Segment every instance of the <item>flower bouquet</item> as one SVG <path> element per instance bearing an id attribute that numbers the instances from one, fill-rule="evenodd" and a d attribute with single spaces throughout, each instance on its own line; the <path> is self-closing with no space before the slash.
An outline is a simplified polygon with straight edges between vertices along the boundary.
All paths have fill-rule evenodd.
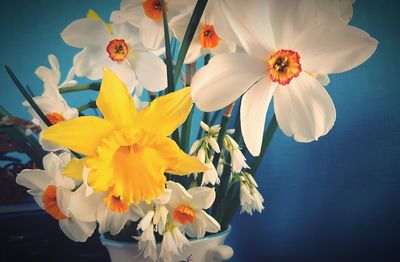
<path id="1" fill-rule="evenodd" d="M 16 178 L 17 183 L 26 187 L 39 205 L 59 223 L 61 230 L 74 241 L 85 242 L 98 227 L 104 241 L 136 241 L 140 259 L 170 261 L 183 260 L 206 261 L 229 259 L 233 252 L 229 247 L 206 247 L 210 252 L 195 252 L 196 239 L 211 239 L 228 230 L 231 221 L 238 208 L 251 215 L 264 209 L 263 200 L 254 177 L 277 127 L 298 142 L 311 142 L 328 133 L 336 119 L 335 107 L 325 87 L 329 84 L 328 74 L 344 72 L 361 64 L 374 53 L 378 42 L 365 32 L 348 24 L 352 16 L 352 1 L 318 0 L 253 0 L 245 1 L 211 0 L 122 0 L 120 9 L 112 12 L 108 24 L 91 9 L 86 17 L 70 23 L 60 35 L 65 43 L 82 50 L 73 57 L 73 66 L 62 84 L 59 62 L 54 55 L 49 55 L 50 68 L 40 66 L 35 73 L 44 83 L 43 95 L 34 97 L 24 88 L 10 68 L 5 68 L 26 99 L 23 104 L 32 116 L 39 143 L 31 155 L 43 169 L 24 169 Z M 83 90 L 98 90 L 98 98 L 76 109 L 69 106 L 62 94 Z M 265 129 L 267 111 L 273 97 L 274 115 Z M 88 85 L 78 85 L 75 76 L 96 81 Z M 203 121 L 194 121 L 194 115 L 200 115 Z M 89 108 L 93 108 L 98 115 L 90 115 Z M 33 136 L 27 133 L 26 144 Z"/>

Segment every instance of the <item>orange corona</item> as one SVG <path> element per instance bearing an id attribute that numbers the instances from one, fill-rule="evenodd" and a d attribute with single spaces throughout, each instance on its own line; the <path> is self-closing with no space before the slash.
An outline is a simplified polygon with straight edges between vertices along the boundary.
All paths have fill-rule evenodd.
<path id="1" fill-rule="evenodd" d="M 45 211 L 49 214 L 55 219 L 57 220 L 61 220 L 68 219 L 68 217 L 63 214 L 59 207 L 57 203 L 57 187 L 53 185 L 49 185 L 46 189 L 43 194 L 42 199 L 44 206 Z"/>
<path id="2" fill-rule="evenodd" d="M 221 39 L 217 34 L 213 25 L 209 24 L 204 24 L 202 25 L 201 26 L 199 40 L 202 47 L 205 48 L 210 49 L 214 48 L 218 46 L 221 40 Z"/>
<path id="3" fill-rule="evenodd" d="M 277 82 L 282 85 L 286 85 L 290 83 L 291 80 L 299 75 L 302 70 L 300 62 L 300 57 L 298 53 L 291 50 L 287 50 L 281 49 L 270 57 L 267 62 L 267 69 L 269 73 L 270 78 L 273 82 Z"/>
<path id="4" fill-rule="evenodd" d="M 60 114 L 56 112 L 51 112 L 53 113 L 46 114 L 46 116 L 51 123 L 52 125 L 57 124 L 57 123 L 65 120 L 63 116 Z"/>
<path id="5" fill-rule="evenodd" d="M 108 194 L 103 199 L 107 207 L 110 211 L 121 213 L 127 212 L 129 208 L 129 204 L 128 204 L 121 200 L 122 199 L 118 196 L 116 196 L 109 194 Z"/>
<path id="6" fill-rule="evenodd" d="M 110 41 L 106 49 L 107 52 L 112 61 L 122 62 L 126 57 L 128 53 L 128 47 L 126 43 L 123 39 L 114 39 Z"/>
<path id="7" fill-rule="evenodd" d="M 146 16 L 153 20 L 154 20 L 158 21 L 162 19 L 163 16 L 162 11 L 161 1 L 159 0 L 147 0 L 143 2 L 143 6 L 144 10 Z M 167 13 L 168 9 L 168 4 L 166 0 L 165 2 L 165 10 Z"/>
<path id="8" fill-rule="evenodd" d="M 195 218 L 195 214 L 193 210 L 189 207 L 185 205 L 180 205 L 174 210 L 173 215 L 173 219 L 178 222 L 182 224 L 184 224 L 188 222 L 193 223 L 194 223 Z"/>

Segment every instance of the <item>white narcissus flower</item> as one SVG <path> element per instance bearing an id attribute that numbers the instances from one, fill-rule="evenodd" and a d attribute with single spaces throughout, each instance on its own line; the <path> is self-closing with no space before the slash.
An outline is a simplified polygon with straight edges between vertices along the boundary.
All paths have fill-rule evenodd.
<path id="1" fill-rule="evenodd" d="M 90 222 L 98 222 L 99 226 L 98 230 L 101 234 L 109 231 L 112 235 L 118 234 L 129 220 L 136 221 L 139 219 L 131 208 L 116 197 L 104 192 L 95 192 L 88 196 L 86 196 L 86 189 L 84 185 L 82 185 L 75 191 L 71 201 L 70 212 L 83 221 Z"/>
<path id="2" fill-rule="evenodd" d="M 171 194 L 171 198 L 168 204 L 169 211 L 174 221 L 178 224 L 179 228 L 189 236 L 194 238 L 195 237 L 200 238 L 204 236 L 205 232 L 217 233 L 220 229 L 220 225 L 215 219 L 206 213 L 203 209 L 207 209 L 210 208 L 215 199 L 215 193 L 214 189 L 206 187 L 196 187 L 192 188 L 187 191 L 183 186 L 170 180 L 167 184 L 167 188 L 172 190 Z"/>
<path id="3" fill-rule="evenodd" d="M 199 57 L 207 54 L 216 55 L 229 52 L 236 52 L 236 45 L 233 41 L 228 41 L 220 37 L 221 35 L 221 31 L 228 27 L 218 27 L 215 22 L 218 19 L 221 24 L 220 5 L 216 3 L 217 0 L 208 1 L 208 2 L 192 40 L 184 61 L 185 64 L 190 64 L 196 61 Z M 188 12 L 179 15 L 170 20 L 169 25 L 175 37 L 182 42 L 192 14 L 192 12 Z"/>
<path id="4" fill-rule="evenodd" d="M 164 46 L 164 38 L 163 19 L 161 5 L 161 0 L 122 0 L 121 3 L 120 10 L 112 12 L 110 19 L 114 24 L 127 22 L 134 26 L 139 28 L 141 41 L 146 48 L 157 49 Z M 165 0 L 168 22 L 175 16 L 183 12 L 187 12 L 193 8 L 195 1 L 191 0 Z"/>
<path id="5" fill-rule="evenodd" d="M 218 173 L 215 167 L 212 162 L 212 160 L 204 164 L 208 167 L 208 170 L 207 170 L 203 173 L 201 186 L 209 184 L 213 185 L 221 183 L 220 182 L 220 181 Z"/>
<path id="6" fill-rule="evenodd" d="M 84 242 L 93 234 L 96 226 L 96 222 L 86 222 L 81 220 L 75 216 L 70 211 L 71 200 L 74 192 L 70 191 L 75 187 L 75 182 L 71 178 L 63 176 L 63 169 L 71 157 L 69 153 L 64 153 L 58 156 L 53 153 L 50 153 L 43 158 L 44 170 L 32 170 L 26 169 L 17 175 L 16 181 L 18 184 L 29 188 L 28 193 L 32 195 L 39 206 L 55 219 L 59 221 L 59 225 L 62 231 L 71 239 L 75 241 Z"/>
<path id="7" fill-rule="evenodd" d="M 73 80 L 74 74 L 73 68 L 71 68 L 64 82 L 60 84 L 61 74 L 58 60 L 56 56 L 50 54 L 48 58 L 51 68 L 41 66 L 36 69 L 35 74 L 43 81 L 44 87 L 44 91 L 42 95 L 33 98 L 36 103 L 52 124 L 78 117 L 79 113 L 77 109 L 69 107 L 67 103 L 60 93 L 59 88 L 71 86 L 75 85 L 77 81 Z M 40 126 L 43 131 L 48 127 L 40 118 L 27 101 L 24 101 L 23 104 L 31 115 L 33 116 L 32 122 Z M 46 151 L 56 151 L 62 149 L 62 147 L 49 142 L 47 142 L 40 140 L 39 142 Z"/>
<path id="8" fill-rule="evenodd" d="M 258 186 L 251 174 L 247 173 L 242 173 L 240 177 L 240 199 L 241 209 L 240 213 L 246 212 L 247 213 L 251 215 L 252 215 L 254 211 L 258 211 L 260 214 L 264 208 L 263 204 L 264 200 L 262 196 L 257 189 Z"/>
<path id="9" fill-rule="evenodd" d="M 88 17 L 90 18 L 79 19 L 68 25 L 61 34 L 64 41 L 71 46 L 84 49 L 74 57 L 74 65 L 75 71 L 78 76 L 86 76 L 92 80 L 97 80 L 102 77 L 104 68 L 109 68 L 115 72 L 131 92 L 136 84 L 136 77 L 142 86 L 150 91 L 156 92 L 165 89 L 167 85 L 166 65 L 161 58 L 148 51 L 140 42 L 138 30 L 133 26 L 127 23 L 117 24 L 112 24 L 112 30 L 111 32 L 104 22 L 99 19 Z"/>
<path id="10" fill-rule="evenodd" d="M 246 53 L 228 53 L 219 55 L 211 59 L 209 64 L 198 71 L 192 79 L 192 97 L 197 106 L 204 111 L 215 111 L 231 104 L 243 94 L 240 112 L 242 134 L 247 147 L 254 157 L 260 154 L 266 114 L 270 101 L 274 98 L 274 109 L 279 126 L 284 133 L 299 142 L 311 142 L 328 133 L 336 119 L 335 107 L 329 95 L 323 86 L 306 72 L 322 74 L 339 73 L 352 69 L 367 60 L 374 52 L 377 46 L 377 41 L 361 30 L 342 23 L 317 23 L 315 1 L 303 0 L 296 1 L 284 0 L 251 0 L 240 2 L 227 1 L 223 11 L 227 17 L 231 17 L 230 24 Z"/>

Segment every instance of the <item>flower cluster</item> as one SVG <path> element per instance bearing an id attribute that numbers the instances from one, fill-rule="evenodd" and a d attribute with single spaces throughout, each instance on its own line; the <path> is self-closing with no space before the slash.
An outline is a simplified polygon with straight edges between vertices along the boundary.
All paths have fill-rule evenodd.
<path id="1" fill-rule="evenodd" d="M 112 11 L 109 24 L 90 9 L 85 18 L 74 21 L 62 31 L 61 36 L 66 44 L 81 49 L 73 58 L 73 65 L 64 82 L 60 84 L 61 74 L 57 57 L 49 55 L 50 68 L 42 66 L 35 71 L 44 84 L 43 94 L 23 102 L 35 123 L 40 126 L 39 142 L 47 153 L 43 160 L 43 169 L 23 170 L 16 179 L 17 183 L 26 187 L 39 205 L 59 223 L 61 229 L 72 240 L 84 242 L 98 228 L 98 232 L 118 235 L 126 224 L 134 225 L 140 233 L 130 232 L 145 257 L 154 260 L 173 261 L 190 242 L 190 238 L 197 238 L 226 229 L 240 201 L 241 211 L 251 214 L 264 210 L 264 201 L 254 177 L 272 134 L 264 135 L 266 114 L 273 99 L 274 114 L 270 126 L 277 125 L 288 136 L 299 142 L 311 142 L 327 134 L 331 129 L 336 119 L 335 107 L 325 87 L 330 83 L 328 74 L 345 72 L 361 64 L 373 54 L 378 42 L 362 30 L 348 25 L 352 15 L 352 1 L 304 0 L 251 0 L 247 1 L 201 0 L 122 0 L 120 10 Z M 75 92 L 94 88 L 99 92 L 96 101 L 75 109 L 68 105 L 62 94 L 66 92 Z M 204 112 L 197 139 L 190 139 L 193 103 Z M 183 64 L 186 64 L 187 87 L 176 88 Z M 78 86 L 74 75 L 102 82 Z M 240 108 L 233 111 L 237 118 L 235 129 L 227 129 L 235 104 Z M 196 62 L 205 55 L 205 64 L 196 72 Z M 98 115 L 86 115 L 82 112 L 91 106 Z M 180 42 L 179 55 L 175 62 L 172 53 Z M 165 37 L 170 30 L 173 36 L 172 40 Z M 160 238 L 161 248 L 156 246 Z"/>

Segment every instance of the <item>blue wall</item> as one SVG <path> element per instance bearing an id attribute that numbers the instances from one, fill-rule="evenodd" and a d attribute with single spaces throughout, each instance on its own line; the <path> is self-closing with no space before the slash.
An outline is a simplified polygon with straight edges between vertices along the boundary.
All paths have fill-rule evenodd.
<path id="1" fill-rule="evenodd" d="M 264 213 L 250 216 L 244 214 L 236 217 L 233 223 L 233 231 L 229 241 L 235 248 L 235 261 L 265 260 L 270 261 L 395 261 L 399 261 L 398 241 L 400 232 L 400 151 L 400 108 L 399 104 L 400 90 L 400 67 L 399 62 L 400 32 L 398 20 L 398 6 L 395 0 L 387 1 L 359 0 L 354 6 L 354 15 L 351 24 L 366 30 L 380 42 L 376 53 L 363 65 L 349 72 L 331 76 L 331 83 L 328 88 L 337 108 L 337 121 L 330 133 L 319 141 L 309 144 L 296 143 L 278 130 L 275 135 L 257 176 L 266 207 Z M 47 65 L 47 53 L 53 53 L 59 57 L 62 69 L 65 73 L 71 64 L 72 56 L 78 51 L 64 44 L 58 34 L 72 21 L 84 16 L 87 9 L 92 8 L 107 20 L 109 12 L 119 6 L 118 0 L 54 1 L 43 0 L 31 1 L 25 0 L 4 2 L 0 12 L 2 35 L 0 45 L 0 64 L 8 64 L 24 83 L 29 84 L 37 95 L 41 92 L 41 83 L 33 74 L 38 65 Z M 17 116 L 29 117 L 20 105 L 23 99 L 14 88 L 4 71 L 0 69 L 0 103 Z M 94 95 L 87 91 L 88 97 L 74 99 L 72 105 L 78 106 Z"/>

